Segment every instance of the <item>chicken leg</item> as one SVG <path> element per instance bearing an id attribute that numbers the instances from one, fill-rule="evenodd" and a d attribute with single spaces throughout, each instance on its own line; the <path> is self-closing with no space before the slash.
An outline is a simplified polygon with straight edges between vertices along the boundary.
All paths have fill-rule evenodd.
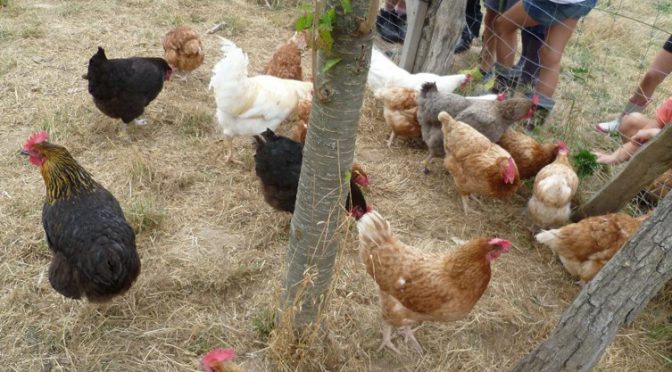
<path id="1" fill-rule="evenodd" d="M 389 138 L 386 143 L 388 148 L 391 148 L 392 143 L 396 136 L 393 130 L 390 134 Z"/>
<path id="2" fill-rule="evenodd" d="M 131 138 L 128 132 L 128 124 L 122 121 L 120 127 L 119 136 L 122 141 L 127 142 L 127 143 L 131 141 Z"/>
<path id="3" fill-rule="evenodd" d="M 422 354 L 423 352 L 422 348 L 417 340 L 414 335 L 414 330 L 410 327 L 412 326 L 406 326 L 402 328 L 402 333 L 404 336 L 404 342 L 409 343 L 409 340 L 411 345 L 418 353 Z"/>
<path id="4" fill-rule="evenodd" d="M 392 342 L 392 326 L 386 322 L 384 322 L 382 331 L 383 335 L 383 339 L 381 344 L 380 346 L 377 350 L 377 352 L 379 352 L 384 348 L 386 347 L 394 351 L 395 353 L 400 354 L 399 350 L 396 348 Z"/>
<path id="5" fill-rule="evenodd" d="M 231 163 L 242 164 L 240 161 L 233 159 L 233 138 L 231 137 L 225 137 L 224 140 L 227 146 L 228 150 L 225 160 L 227 163 Z"/>

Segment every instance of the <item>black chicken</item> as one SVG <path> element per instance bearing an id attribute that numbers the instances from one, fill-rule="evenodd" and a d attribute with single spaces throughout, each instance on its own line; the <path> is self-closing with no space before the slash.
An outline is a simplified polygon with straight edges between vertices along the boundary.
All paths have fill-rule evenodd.
<path id="1" fill-rule="evenodd" d="M 121 136 L 128 137 L 126 125 L 135 119 L 137 125 L 144 125 L 146 121 L 136 120 L 143 112 L 145 107 L 158 96 L 162 89 L 164 81 L 170 80 L 172 70 L 168 63 L 162 58 L 152 58 L 136 57 L 107 60 L 104 49 L 99 47 L 97 53 L 89 59 L 88 71 L 84 78 L 88 80 L 88 89 L 94 100 L 96 107 L 109 117 L 122 119 L 122 125 Z"/>
<path id="2" fill-rule="evenodd" d="M 293 213 L 295 205 L 302 162 L 302 153 L 303 145 L 286 137 L 277 135 L 272 130 L 268 129 L 260 135 L 253 136 L 256 140 L 255 171 L 261 181 L 262 191 L 266 202 L 277 210 Z M 359 186 L 368 186 L 368 178 L 356 161 L 353 165 L 350 183 L 351 193 L 346 201 L 346 209 L 355 215 L 366 213 L 368 208 L 361 190 Z"/>
<path id="3" fill-rule="evenodd" d="M 141 266 L 135 243 L 135 234 L 125 219 L 122 209 L 113 195 L 92 179 L 91 175 L 83 169 L 64 147 L 47 142 L 48 136 L 46 132 L 39 132 L 31 137 L 23 147 L 22 154 L 29 156 L 30 162 L 40 168 L 46 186 L 47 196 L 43 208 L 42 221 L 45 231 L 48 245 L 54 254 L 49 270 L 49 281 L 56 291 L 69 298 L 78 299 L 85 295 L 90 302 L 104 302 L 127 291 L 138 276 Z"/>

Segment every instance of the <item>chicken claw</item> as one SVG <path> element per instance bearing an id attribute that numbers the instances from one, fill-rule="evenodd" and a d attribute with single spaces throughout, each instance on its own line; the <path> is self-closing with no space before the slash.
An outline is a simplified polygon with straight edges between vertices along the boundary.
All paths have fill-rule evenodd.
<path id="1" fill-rule="evenodd" d="M 122 122 L 121 127 L 119 132 L 119 136 L 122 141 L 126 143 L 130 143 L 131 142 L 131 138 L 129 133 L 128 132 L 127 128 L 127 124 Z"/>
<path id="2" fill-rule="evenodd" d="M 386 142 L 388 148 L 391 148 L 393 141 L 394 140 L 396 135 L 395 135 L 394 131 L 392 131 L 389 138 Z"/>
<path id="3" fill-rule="evenodd" d="M 406 326 L 402 328 L 402 333 L 404 337 L 404 342 L 407 343 L 410 341 L 411 346 L 420 354 L 424 353 L 423 352 L 422 348 L 418 341 L 417 340 L 414 335 L 414 331 L 410 326 Z"/>
<path id="4" fill-rule="evenodd" d="M 148 124 L 148 123 L 147 119 L 135 119 L 134 122 L 135 125 L 138 126 L 144 126 Z"/>
<path id="5" fill-rule="evenodd" d="M 396 348 L 392 342 L 392 329 L 391 325 L 387 324 L 383 324 L 383 340 L 380 346 L 377 350 L 377 352 L 379 352 L 384 348 L 386 347 L 394 351 L 395 353 L 400 354 L 400 351 Z"/>

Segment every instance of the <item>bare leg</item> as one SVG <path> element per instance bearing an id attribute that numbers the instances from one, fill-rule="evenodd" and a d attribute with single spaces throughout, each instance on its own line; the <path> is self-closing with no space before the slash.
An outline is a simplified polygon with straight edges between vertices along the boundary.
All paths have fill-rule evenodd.
<path id="1" fill-rule="evenodd" d="M 654 60 L 643 78 L 633 94 L 630 101 L 641 106 L 647 105 L 650 101 L 656 88 L 672 71 L 672 53 L 662 48 L 657 54 Z"/>
<path id="2" fill-rule="evenodd" d="M 377 350 L 377 352 L 381 351 L 384 347 L 387 347 L 394 351 L 395 353 L 400 354 L 399 350 L 396 348 L 392 342 L 392 337 L 391 339 L 392 331 L 392 326 L 386 322 L 384 322 L 383 325 L 383 340 L 380 346 Z"/>
<path id="3" fill-rule="evenodd" d="M 487 8 L 484 19 L 484 23 L 485 27 L 482 35 L 483 45 L 480 56 L 480 68 L 484 71 L 490 72 L 494 63 L 495 58 L 497 38 L 494 32 L 494 26 L 497 13 Z"/>
<path id="4" fill-rule="evenodd" d="M 541 68 L 538 80 L 535 87 L 535 91 L 547 97 L 552 97 L 559 80 L 561 58 L 565 47 L 573 32 L 577 24 L 578 19 L 569 18 L 551 26 L 547 30 L 547 35 L 546 40 L 540 51 L 540 62 Z"/>
<path id="5" fill-rule="evenodd" d="M 497 38 L 496 47 L 496 57 L 497 63 L 507 68 L 512 68 L 514 60 L 517 43 L 517 29 L 524 28 L 538 25 L 539 24 L 524 11 L 522 1 L 515 4 L 495 20 L 495 33 Z"/>
<path id="6" fill-rule="evenodd" d="M 408 344 L 410 340 L 411 345 L 418 353 L 422 354 L 423 352 L 422 348 L 417 340 L 414 335 L 414 331 L 410 326 L 406 326 L 402 328 L 402 332 L 404 336 L 404 341 Z"/>
<path id="7" fill-rule="evenodd" d="M 395 134 L 393 130 L 390 134 L 389 138 L 386 143 L 387 143 L 387 147 L 390 148 L 396 135 Z"/>

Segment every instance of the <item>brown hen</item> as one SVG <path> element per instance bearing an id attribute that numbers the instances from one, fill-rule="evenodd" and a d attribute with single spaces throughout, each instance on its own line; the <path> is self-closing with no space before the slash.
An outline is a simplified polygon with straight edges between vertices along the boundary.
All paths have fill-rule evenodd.
<path id="1" fill-rule="evenodd" d="M 188 73 L 199 67 L 203 62 L 205 56 L 202 44 L 198 34 L 191 28 L 184 26 L 174 29 L 166 34 L 163 41 L 164 57 L 168 63 L 177 70 Z"/>

